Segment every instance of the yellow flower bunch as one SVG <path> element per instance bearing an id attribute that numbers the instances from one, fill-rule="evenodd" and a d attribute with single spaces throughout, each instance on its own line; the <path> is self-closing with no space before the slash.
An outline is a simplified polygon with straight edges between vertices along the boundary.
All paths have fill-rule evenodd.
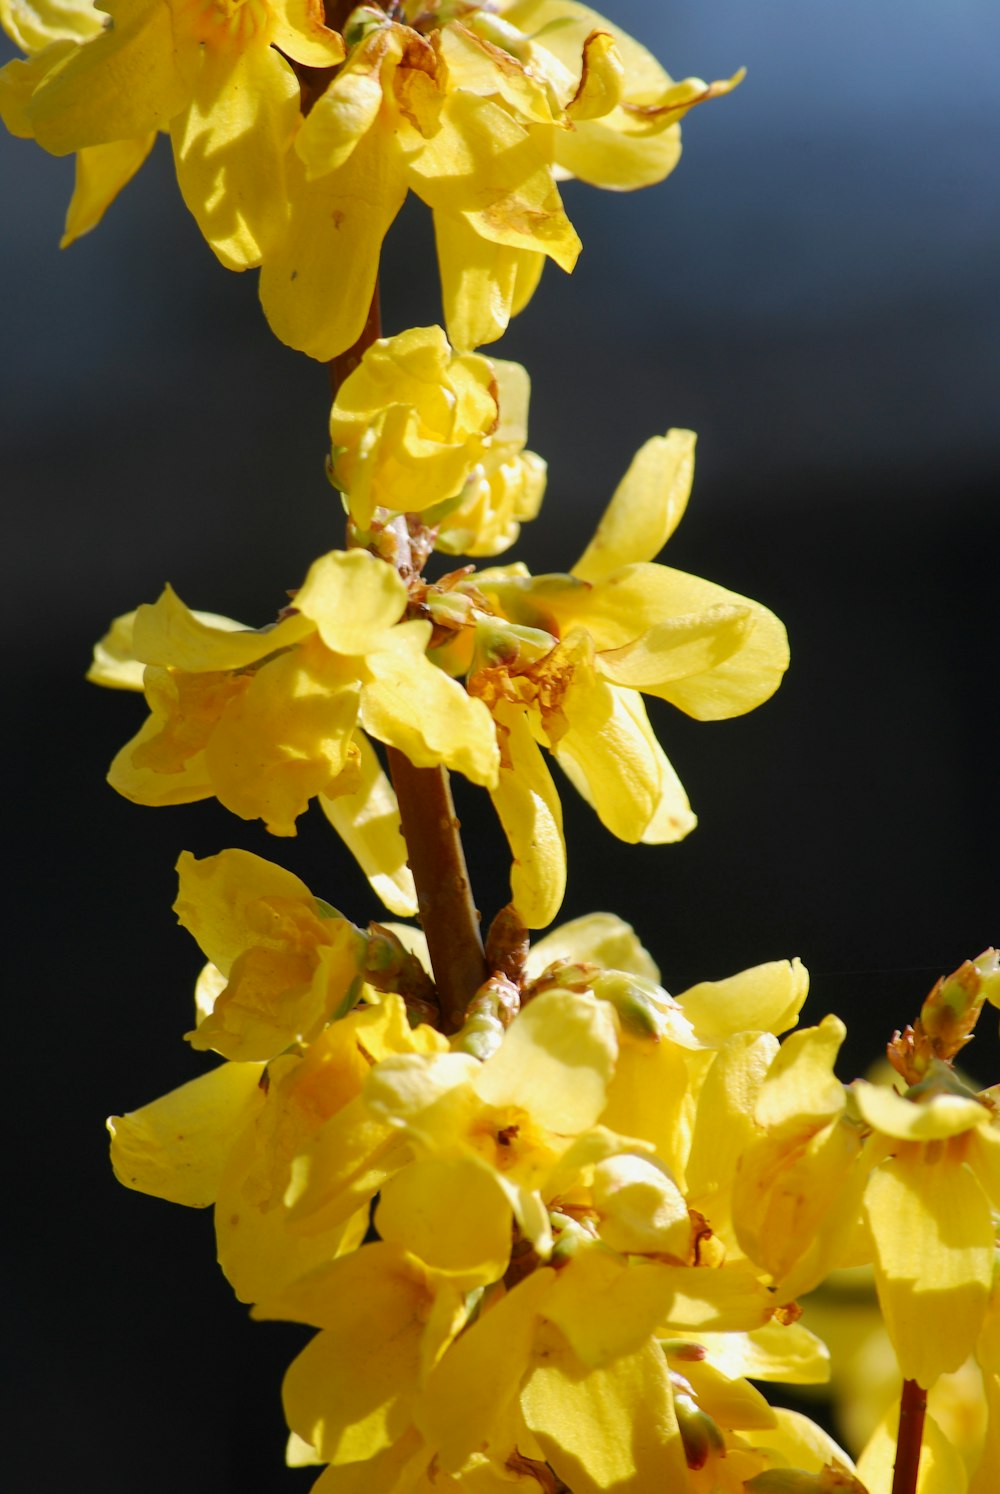
<path id="1" fill-rule="evenodd" d="M 357 929 L 331 940 L 320 903 L 292 878 L 256 858 L 233 851 L 200 863 L 182 857 L 179 915 L 218 963 L 199 983 L 197 1041 L 230 1061 L 144 1109 L 111 1121 L 115 1172 L 131 1187 L 199 1207 L 215 1203 L 220 1262 L 256 1316 L 291 1318 L 320 1330 L 287 1373 L 284 1399 L 297 1460 L 328 1464 L 317 1489 L 422 1490 L 439 1480 L 474 1489 L 547 1466 L 572 1489 L 732 1488 L 772 1468 L 853 1473 L 849 1458 L 805 1418 L 772 1409 L 744 1376 L 809 1383 L 826 1376 L 826 1353 L 754 1261 L 728 1248 L 690 1198 L 711 1149 L 734 1149 L 719 1095 L 732 1081 L 734 1050 L 778 1052 L 773 1032 L 794 1023 L 807 986 L 801 967 L 779 962 L 670 999 L 632 930 L 607 914 L 578 920 L 533 946 L 506 1026 L 484 1059 L 423 1024 L 407 1025 L 404 999 L 391 989 L 413 985 L 412 969 L 385 976 L 382 996 L 365 979 Z M 663 1109 L 686 1120 L 667 1134 L 670 1162 L 658 1151 Z M 353 981 L 353 1010 L 325 1025 Z M 410 948 L 426 960 L 419 936 L 409 933 Z M 377 1238 L 363 1243 L 370 1215 Z"/>
<path id="2" fill-rule="evenodd" d="M 775 692 L 789 660 L 784 627 L 763 605 L 657 560 L 684 514 L 693 480 L 695 435 L 673 428 L 640 447 L 585 549 L 567 571 L 535 576 L 521 563 L 430 571 L 432 552 L 489 559 L 505 552 L 540 509 L 547 467 L 527 446 L 530 377 L 518 363 L 481 355 L 532 297 L 546 258 L 571 271 L 581 247 L 558 190 L 568 177 L 618 191 L 660 182 L 677 164 L 681 116 L 740 82 L 674 81 L 638 42 L 576 0 L 104 0 L 0 0 L 0 21 L 25 54 L 0 71 L 0 112 L 11 131 L 78 160 L 64 243 L 91 229 L 163 132 L 169 134 L 182 195 L 219 260 L 233 270 L 259 266 L 262 307 L 279 338 L 333 367 L 328 473 L 346 511 L 346 546 L 318 557 L 272 621 L 256 628 L 187 607 L 172 589 L 114 622 L 94 653 L 93 681 L 144 694 L 149 716 L 112 762 L 109 782 L 131 801 L 156 806 L 210 799 L 286 838 L 315 798 L 389 911 L 421 925 L 356 924 L 289 871 L 239 849 L 179 860 L 176 915 L 206 955 L 187 1041 L 221 1060 L 179 1089 L 110 1123 L 114 1172 L 127 1187 L 214 1213 L 219 1260 L 236 1293 L 260 1317 L 292 1320 L 318 1330 L 285 1376 L 290 1464 L 319 1466 L 316 1494 L 532 1494 L 992 1494 L 1000 1458 L 1000 1133 L 996 1090 L 973 1091 L 953 1066 L 988 1001 L 1000 1006 L 998 959 L 992 950 L 934 987 L 917 1021 L 888 1045 L 902 1089 L 835 1075 L 845 1025 L 835 1016 L 797 1030 L 809 980 L 799 961 L 774 961 L 670 995 L 629 924 L 599 913 L 547 933 L 568 885 L 561 805 L 546 754 L 622 841 L 678 842 L 696 823 L 685 792 L 646 715 L 645 695 L 707 722 L 744 714 Z M 824 1383 L 831 1358 L 798 1304 L 850 1271 L 871 1274 L 892 1362 L 857 1464 L 811 1419 L 768 1402 L 758 1383 Z M 381 336 L 377 289 L 382 239 L 411 191 L 433 213 L 444 323 Z M 481 932 L 447 777 L 452 770 L 488 792 L 509 845 L 511 902 Z"/>
<path id="3" fill-rule="evenodd" d="M 730 90 L 740 79 L 707 85 L 697 78 L 675 83 L 637 42 L 575 0 L 518 0 L 493 3 L 333 4 L 328 13 L 306 0 L 109 0 L 104 22 L 89 2 L 5 0 L 0 20 L 28 56 L 0 71 L 0 113 L 9 129 L 57 155 L 78 153 L 78 173 L 64 243 L 93 227 L 148 154 L 158 131 L 169 132 L 180 190 L 207 241 L 228 269 L 261 268 L 262 307 L 279 338 L 321 360 L 352 346 L 363 329 L 376 282 L 381 243 L 409 191 L 433 210 L 448 335 L 463 350 L 495 340 L 531 297 L 546 257 L 572 271 L 581 244 L 562 206 L 555 180 L 570 176 L 617 190 L 662 181 L 680 157 L 679 121 L 692 106 Z"/>

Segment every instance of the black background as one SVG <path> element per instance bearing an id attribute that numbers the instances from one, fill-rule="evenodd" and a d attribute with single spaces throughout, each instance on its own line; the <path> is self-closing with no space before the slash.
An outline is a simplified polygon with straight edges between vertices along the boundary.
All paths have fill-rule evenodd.
<path id="1" fill-rule="evenodd" d="M 660 850 L 620 846 L 565 792 L 571 875 L 564 916 L 606 907 L 630 918 L 656 956 L 670 990 L 774 957 L 800 954 L 814 973 L 807 1018 L 838 1010 L 852 1028 L 843 1078 L 863 1069 L 938 974 L 998 938 L 996 765 L 1000 302 L 997 289 L 1000 17 L 992 0 L 757 0 L 680 0 L 664 5 L 608 0 L 607 12 L 654 48 L 676 76 L 750 71 L 739 93 L 691 116 L 676 176 L 648 193 L 611 197 L 570 184 L 564 197 L 586 247 L 572 280 L 553 268 L 498 352 L 527 363 L 535 385 L 530 444 L 550 460 L 549 498 L 515 554 L 541 571 L 571 564 L 639 442 L 673 424 L 701 433 L 693 504 L 664 558 L 769 603 L 789 625 L 794 665 L 776 700 L 745 720 L 700 726 L 664 709 L 653 714 L 702 822 L 688 843 Z M 5 606 L 6 1096 L 5 1241 L 14 1488 L 39 1488 L 86 1476 L 109 1494 L 304 1490 L 311 1476 L 283 1471 L 279 1381 L 299 1331 L 249 1322 L 215 1269 L 210 1219 L 120 1190 L 106 1165 L 103 1115 L 141 1105 L 204 1066 L 182 1043 L 199 953 L 171 916 L 176 854 L 241 845 L 285 863 L 360 922 L 378 912 L 360 876 L 314 813 L 284 845 L 208 804 L 155 812 L 121 802 L 102 782 L 108 761 L 142 716 L 139 700 L 82 683 L 90 646 L 112 616 L 156 595 L 169 578 L 187 603 L 262 624 L 315 556 L 340 541 L 339 509 L 324 479 L 326 373 L 272 339 L 256 305 L 255 277 L 225 274 L 181 207 L 164 142 L 96 232 L 60 257 L 56 246 L 72 168 L 8 137 L 0 143 Z M 386 330 L 439 320 L 429 226 L 413 204 L 391 232 L 384 269 Z M 461 793 L 476 891 L 487 916 L 505 899 L 505 850 L 487 811 Z M 995 1020 L 986 1018 L 976 1068 L 996 1080 Z"/>

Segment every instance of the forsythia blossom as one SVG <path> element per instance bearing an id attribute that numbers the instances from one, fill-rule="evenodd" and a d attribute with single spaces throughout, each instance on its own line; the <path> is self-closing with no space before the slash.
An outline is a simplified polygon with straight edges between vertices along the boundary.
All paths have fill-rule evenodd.
<path id="1" fill-rule="evenodd" d="M 671 1488 L 740 1490 L 743 1481 L 788 1466 L 818 1478 L 825 1468 L 853 1478 L 849 1458 L 805 1418 L 772 1409 L 743 1376 L 808 1383 L 826 1376 L 825 1352 L 754 1262 L 718 1240 L 683 1180 L 701 1150 L 723 1142 L 716 1105 L 702 1102 L 733 1050 L 764 1041 L 769 1056 L 779 1051 L 771 1030 L 793 1024 L 806 988 L 799 967 L 777 963 L 718 984 L 719 1003 L 701 986 L 673 1001 L 659 985 L 655 966 L 627 926 L 607 914 L 579 920 L 536 944 L 519 983 L 520 1010 L 483 1060 L 423 1025 L 407 1028 L 401 996 L 358 985 L 354 1010 L 337 1017 L 332 1009 L 322 906 L 299 883 L 257 859 L 230 852 L 204 863 L 182 859 L 181 916 L 230 974 L 226 990 L 196 1031 L 231 1060 L 148 1107 L 112 1122 L 115 1170 L 130 1186 L 193 1205 L 215 1204 L 221 1261 L 241 1296 L 258 1302 L 257 1316 L 293 1318 L 320 1330 L 287 1373 L 284 1398 L 297 1460 L 328 1464 L 318 1489 L 422 1490 L 440 1478 L 471 1489 L 549 1468 L 574 1491 L 644 1491 L 654 1479 Z M 668 1163 L 642 1122 L 662 1104 L 685 1121 Z M 319 1027 L 303 1021 L 303 990 L 335 1020 Z M 339 985 L 359 967 L 355 932 Z M 666 1064 L 628 1061 L 632 1050 L 665 1055 Z M 761 1024 L 755 1034 L 740 1030 L 741 1005 Z M 375 1194 L 375 1242 L 361 1243 Z M 261 1045 L 261 1012 L 275 1038 Z"/>
<path id="2" fill-rule="evenodd" d="M 148 153 L 159 130 L 169 133 L 180 189 L 206 240 L 229 269 L 261 266 L 261 301 L 277 336 L 317 358 L 329 359 L 352 345 L 362 331 L 375 287 L 381 242 L 409 191 L 433 210 L 448 332 L 462 350 L 495 340 L 531 297 L 546 257 L 571 271 L 581 246 L 561 202 L 555 179 L 571 175 L 615 190 L 644 186 L 665 178 L 680 156 L 678 122 L 693 105 L 733 88 L 739 77 L 710 86 L 695 78 L 676 84 L 637 42 L 575 0 L 525 0 L 512 4 L 333 5 L 339 31 L 312 0 L 109 0 L 104 15 L 87 3 L 5 1 L 0 20 L 29 57 L 0 71 L 0 110 L 8 127 L 56 154 L 78 153 L 77 187 L 64 242 L 93 226 Z"/>

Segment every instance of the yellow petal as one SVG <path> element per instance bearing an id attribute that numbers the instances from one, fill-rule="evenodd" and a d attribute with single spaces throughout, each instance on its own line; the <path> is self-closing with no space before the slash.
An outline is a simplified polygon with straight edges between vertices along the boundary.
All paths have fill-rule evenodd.
<path id="1" fill-rule="evenodd" d="M 808 991 L 809 979 L 807 970 L 797 958 L 792 961 L 776 961 L 754 967 L 721 981 L 699 983 L 676 997 L 701 1039 L 708 1042 L 722 1042 L 739 1032 L 763 1031 L 778 1035 L 795 1025 Z"/>
<path id="2" fill-rule="evenodd" d="M 973 1097 L 945 1094 L 929 1096 L 917 1103 L 898 1094 L 894 1089 L 857 1079 L 850 1089 L 862 1118 L 877 1132 L 903 1140 L 926 1141 L 957 1136 L 965 1132 L 990 1125 L 993 1112 Z"/>
<path id="3" fill-rule="evenodd" d="M 803 1139 L 762 1138 L 744 1152 L 733 1184 L 732 1219 L 738 1244 L 751 1260 L 774 1279 L 781 1303 L 813 1289 L 831 1268 L 839 1264 L 857 1219 L 865 1173 L 859 1162 L 862 1141 L 857 1128 L 836 1120 Z"/>
<path id="4" fill-rule="evenodd" d="M 574 1135 L 594 1124 L 604 1107 L 607 1087 L 613 1072 L 618 1047 L 614 1018 L 608 1004 L 588 996 L 557 990 L 544 993 L 527 1005 L 509 1029 L 499 1050 L 483 1065 L 473 1081 L 478 1094 L 487 1104 L 520 1106 L 542 1126 L 562 1136 Z"/>
<path id="5" fill-rule="evenodd" d="M 553 113 L 546 88 L 536 75 L 511 53 L 457 21 L 443 27 L 437 37 L 437 45 L 446 65 L 449 88 L 487 98 L 496 97 L 505 101 L 516 119 L 552 124 Z"/>
<path id="6" fill-rule="evenodd" d="M 458 495 L 491 446 L 498 415 L 494 375 L 490 361 L 474 354 L 454 354 L 440 326 L 415 328 L 375 341 L 339 389 L 331 412 L 330 431 L 333 450 L 332 480 L 348 497 L 352 518 L 366 529 L 379 505 L 398 512 L 421 512 Z"/>
<path id="7" fill-rule="evenodd" d="M 635 562 L 653 560 L 676 529 L 684 513 L 693 483 L 696 436 L 692 431 L 671 428 L 664 437 L 653 437 L 640 448 L 615 492 L 588 547 L 572 569 L 572 574 L 591 582 L 602 580 L 621 566 Z"/>
<path id="8" fill-rule="evenodd" d="M 748 1332 L 763 1326 L 772 1316 L 775 1304 L 774 1296 L 762 1283 L 745 1262 L 717 1268 L 665 1265 L 659 1269 L 673 1285 L 674 1295 L 659 1337 L 673 1337 L 690 1333 L 735 1331 Z"/>
<path id="9" fill-rule="evenodd" d="M 292 873 L 252 853 L 233 849 L 200 860 L 184 851 L 177 862 L 179 889 L 173 908 L 181 925 L 191 933 L 204 953 L 225 976 L 247 945 L 264 936 L 256 905 L 275 899 L 301 903 L 318 920 L 315 903 L 306 885 Z"/>
<path id="10" fill-rule="evenodd" d="M 18 138 L 34 139 L 34 127 L 28 111 L 36 91 L 50 73 L 57 71 L 59 63 L 72 55 L 77 50 L 72 40 L 64 39 L 52 42 L 36 55 L 26 59 L 13 59 L 0 69 L 0 118 L 10 133 Z"/>
<path id="11" fill-rule="evenodd" d="M 783 1324 L 774 1320 L 746 1333 L 721 1334 L 699 1333 L 698 1342 L 706 1349 L 711 1363 L 731 1378 L 745 1377 L 765 1381 L 777 1380 L 792 1384 L 824 1384 L 830 1378 L 830 1353 L 823 1341 L 799 1322 Z"/>
<path id="12" fill-rule="evenodd" d="M 753 1435 L 753 1445 L 770 1449 L 780 1454 L 782 1465 L 812 1474 L 821 1474 L 825 1468 L 833 1467 L 850 1475 L 854 1472 L 853 1461 L 831 1436 L 805 1415 L 785 1408 L 774 1408 L 776 1426 Z M 845 1494 L 852 1489 L 858 1494 L 859 1485 L 845 1486 Z M 836 1482 L 831 1481 L 831 1488 L 837 1488 Z"/>
<path id="13" fill-rule="evenodd" d="M 265 1104 L 259 1084 L 264 1065 L 225 1063 L 135 1112 L 108 1120 L 111 1137 L 111 1160 L 117 1179 L 129 1188 L 192 1207 L 206 1207 L 214 1202 L 229 1152 L 240 1134 Z"/>
<path id="14" fill-rule="evenodd" d="M 601 1240 L 620 1254 L 652 1254 L 676 1257 L 680 1262 L 687 1259 L 691 1243 L 691 1223 L 684 1197 L 668 1174 L 646 1158 L 625 1154 L 602 1160 L 595 1166 L 592 1187 L 594 1206 L 601 1216 L 598 1228 Z"/>
<path id="15" fill-rule="evenodd" d="M 759 1134 L 753 1116 L 758 1093 L 779 1046 L 769 1032 L 739 1032 L 725 1041 L 709 1070 L 699 1091 L 697 1117 L 686 1174 L 686 1187 L 693 1205 L 710 1217 L 717 1232 L 728 1219 L 728 1198 L 739 1157 Z"/>
<path id="16" fill-rule="evenodd" d="M 136 613 L 132 611 L 115 619 L 108 632 L 94 647 L 93 661 L 86 675 L 88 681 L 110 688 L 137 690 L 143 690 L 145 664 L 134 655 L 133 632 Z"/>
<path id="17" fill-rule="evenodd" d="M 580 624 L 588 629 L 599 652 L 621 648 L 637 639 L 646 629 L 661 625 L 666 619 L 711 614 L 716 607 L 748 609 L 749 625 L 737 648 L 710 664 L 703 672 L 643 688 L 701 720 L 725 719 L 751 710 L 774 693 L 788 664 L 787 637 L 779 620 L 759 604 L 701 579 L 657 564 L 637 563 L 621 567 L 591 587 L 553 587 L 544 594 L 544 607 L 554 615 L 562 631 Z"/>
<path id="18" fill-rule="evenodd" d="M 286 164 L 289 219 L 283 239 L 267 254 L 260 275 L 260 298 L 271 329 L 284 342 L 323 362 L 331 359 L 356 343 L 366 322 L 376 282 L 382 242 L 407 193 L 402 168 L 391 134 L 376 126 L 365 135 L 347 161 L 315 182 L 307 182 L 305 168 L 293 152 Z"/>
<path id="19" fill-rule="evenodd" d="M 168 584 L 155 604 L 143 604 L 134 614 L 131 648 L 134 657 L 145 662 L 192 672 L 241 670 L 259 661 L 278 648 L 286 646 L 311 631 L 308 623 L 290 618 L 273 629 L 251 630 L 228 618 L 189 610 Z M 115 631 L 119 649 L 125 647 L 125 633 Z M 114 629 L 124 628 L 127 619 L 119 619 Z"/>
<path id="20" fill-rule="evenodd" d="M 270 40 L 279 50 L 301 64 L 314 67 L 330 67 L 344 60 L 345 49 L 342 37 L 325 24 L 325 11 L 321 0 L 268 0 L 268 8 L 274 22 Z"/>
<path id="21" fill-rule="evenodd" d="M 218 1190 L 215 1214 L 217 1255 L 221 1268 L 240 1302 L 252 1303 L 274 1294 L 315 1269 L 359 1247 L 368 1228 L 370 1211 L 367 1205 L 325 1232 L 305 1233 L 290 1226 L 286 1209 L 258 1204 L 246 1182 L 258 1156 L 259 1143 L 254 1128 L 247 1128 L 231 1151 Z"/>
<path id="22" fill-rule="evenodd" d="M 382 641 L 382 635 L 401 618 L 407 603 L 406 587 L 395 568 L 361 549 L 331 552 L 314 562 L 295 597 L 295 608 L 315 624 L 324 643 L 332 651 L 347 655 L 362 655 Z"/>
<path id="23" fill-rule="evenodd" d="M 660 976 L 659 969 L 639 940 L 631 926 L 615 915 L 607 913 L 594 913 L 569 921 L 530 946 L 526 968 L 529 979 L 536 979 L 550 964 L 564 960 L 595 964 L 603 968 L 632 973 L 658 983 Z"/>
<path id="24" fill-rule="evenodd" d="M 630 1265 L 599 1247 L 580 1248 L 569 1263 L 557 1273 L 556 1281 L 545 1305 L 545 1317 L 560 1329 L 575 1354 L 592 1370 L 640 1349 L 664 1318 L 673 1296 L 672 1280 L 659 1263 L 639 1261 Z"/>
<path id="25" fill-rule="evenodd" d="M 53 41 L 68 40 L 82 43 L 100 34 L 102 27 L 101 14 L 89 4 L 80 4 L 78 0 L 0 0 L 0 25 L 22 50 L 30 55 L 40 52 Z"/>
<path id="26" fill-rule="evenodd" d="M 245 819 L 262 818 L 272 834 L 295 835 L 295 819 L 306 810 L 310 798 L 334 791 L 337 778 L 351 763 L 351 740 L 357 717 L 360 683 L 315 639 L 298 649 L 277 655 L 254 675 L 247 688 L 228 702 L 206 747 L 206 760 L 217 798 L 230 810 Z"/>
<path id="27" fill-rule="evenodd" d="M 108 773 L 108 783 L 120 794 L 134 803 L 156 806 L 194 802 L 213 795 L 214 789 L 203 750 L 195 752 L 169 772 L 157 771 L 134 760 L 144 749 L 155 745 L 163 729 L 163 720 L 152 714 L 140 730 L 115 756 Z"/>
<path id="28" fill-rule="evenodd" d="M 370 1458 L 399 1439 L 408 1427 L 417 1387 L 424 1324 L 434 1296 L 421 1266 L 396 1245 L 381 1242 L 360 1248 L 260 1304 L 254 1311 L 255 1318 L 290 1318 L 323 1325 L 323 1330 L 292 1363 L 284 1380 L 283 1397 L 288 1424 L 327 1461 L 341 1465 Z"/>
<path id="29" fill-rule="evenodd" d="M 788 1038 L 777 1055 L 757 1100 L 756 1117 L 759 1124 L 778 1135 L 792 1134 L 810 1126 L 820 1127 L 841 1114 L 846 1105 L 844 1088 L 833 1072 L 833 1067 L 846 1034 L 844 1024 L 835 1015 L 827 1015 L 817 1027 L 799 1030 Z"/>
<path id="30" fill-rule="evenodd" d="M 581 674 L 564 697 L 564 707 L 571 727 L 559 740 L 554 754 L 572 783 L 594 807 L 603 824 L 618 838 L 630 843 L 650 840 L 657 844 L 682 838 L 696 823 L 681 785 L 655 737 L 639 696 L 592 676 L 589 680 Z"/>
<path id="31" fill-rule="evenodd" d="M 658 1345 L 652 1341 L 606 1366 L 588 1372 L 560 1335 L 549 1333 L 544 1359 L 537 1365 L 521 1396 L 524 1417 L 559 1477 L 577 1494 L 601 1494 L 612 1489 L 618 1494 L 646 1494 L 652 1490 L 682 1489 L 687 1482 L 687 1468 L 674 1410 L 666 1363 Z"/>
<path id="32" fill-rule="evenodd" d="M 507 701 L 499 701 L 494 711 L 501 747 L 499 782 L 490 795 L 512 851 L 511 884 L 512 902 L 528 929 L 545 928 L 557 914 L 564 895 L 566 879 L 566 857 L 560 801 L 544 759 L 530 732 L 525 713 Z"/>
<path id="33" fill-rule="evenodd" d="M 872 1173 L 865 1194 L 865 1211 L 874 1244 L 876 1281 L 883 1315 L 904 1376 L 928 1388 L 940 1374 L 953 1371 L 972 1353 L 985 1315 L 992 1278 L 994 1236 L 989 1203 L 974 1176 L 952 1152 L 953 1143 L 907 1147 Z"/>
<path id="34" fill-rule="evenodd" d="M 596 661 L 598 672 L 613 683 L 657 695 L 665 694 L 675 683 L 713 672 L 743 648 L 754 625 L 752 609 L 738 604 L 720 604 L 698 613 L 671 619 L 645 630 L 636 639 L 620 648 L 601 652 Z"/>
<path id="35" fill-rule="evenodd" d="M 68 209 L 60 248 L 64 248 L 96 226 L 111 203 L 142 165 L 155 143 L 155 132 L 144 137 L 85 148 L 77 153 L 74 192 Z"/>
<path id="36" fill-rule="evenodd" d="M 445 1471 L 458 1471 L 472 1452 L 488 1442 L 497 1417 L 514 1396 L 527 1367 L 539 1317 L 553 1285 L 554 1272 L 544 1268 L 534 1272 L 493 1304 L 451 1345 L 431 1375 L 413 1418 L 428 1444 L 438 1450 L 438 1458 Z"/>
<path id="37" fill-rule="evenodd" d="M 625 73 L 624 65 L 614 37 L 606 32 L 591 32 L 584 43 L 582 73 L 576 94 L 566 107 L 568 116 L 576 123 L 600 118 L 608 114 L 621 102 Z"/>
<path id="38" fill-rule="evenodd" d="M 295 139 L 295 151 L 306 167 L 306 178 L 311 181 L 341 166 L 349 157 L 362 137 L 374 124 L 383 101 L 383 87 L 377 71 L 348 65 L 336 76 L 309 113 Z"/>
<path id="39" fill-rule="evenodd" d="M 683 1361 L 682 1374 L 694 1392 L 694 1398 L 700 1410 L 713 1418 L 720 1427 L 736 1430 L 753 1430 L 753 1443 L 758 1444 L 758 1433 L 771 1434 L 777 1429 L 777 1416 L 762 1394 L 744 1380 L 726 1375 L 715 1365 L 704 1360 Z"/>
<path id="40" fill-rule="evenodd" d="M 432 625 L 417 621 L 400 624 L 384 637 L 383 645 L 369 653 L 366 662 L 372 678 L 362 692 L 361 723 L 372 736 L 400 749 L 417 768 L 442 764 L 491 789 L 498 782 L 499 756 L 494 723 L 487 707 L 425 658 Z"/>
<path id="41" fill-rule="evenodd" d="M 178 64 L 171 9 L 166 3 L 149 4 L 147 0 L 107 0 L 114 24 L 86 43 L 68 62 L 45 81 L 35 94 L 28 112 L 38 141 L 47 150 L 59 156 L 89 146 L 142 137 L 166 125 L 188 102 L 189 90 Z"/>
<path id="42" fill-rule="evenodd" d="M 281 235 L 287 215 L 283 165 L 299 118 L 300 87 L 289 63 L 270 47 L 263 36 L 233 56 L 204 46 L 194 75 L 191 104 L 170 126 L 176 173 L 182 196 L 216 255 L 227 268 L 238 270 L 256 266 Z"/>
<path id="43" fill-rule="evenodd" d="M 414 917 L 417 912 L 417 900 L 413 878 L 408 866 L 397 801 L 392 785 L 382 770 L 375 752 L 364 733 L 357 731 L 352 739 L 360 754 L 358 783 L 355 790 L 332 798 L 323 794 L 319 796 L 320 807 L 361 867 L 376 894 L 390 911 L 401 917 Z"/>
<path id="44" fill-rule="evenodd" d="M 488 1168 L 469 1158 L 431 1158 L 410 1163 L 385 1183 L 375 1215 L 375 1226 L 381 1237 L 404 1246 L 430 1267 L 449 1274 L 457 1288 L 466 1291 L 502 1278 L 510 1258 L 512 1219 L 510 1204 Z"/>
<path id="45" fill-rule="evenodd" d="M 984 1390 L 988 1408 L 988 1422 L 986 1435 L 978 1470 L 974 1474 L 969 1485 L 969 1494 L 992 1494 L 997 1469 L 1000 1465 L 1000 1380 L 995 1372 L 984 1375 Z"/>
<path id="46" fill-rule="evenodd" d="M 434 212 L 433 217 L 445 320 L 450 342 L 458 349 L 470 349 L 496 341 L 505 331 L 512 315 L 520 261 L 530 252 L 486 239 L 460 214 L 441 209 Z"/>
<path id="47" fill-rule="evenodd" d="M 409 162 L 410 187 L 434 210 L 462 214 L 477 233 L 492 242 L 549 256 L 568 272 L 573 269 L 581 244 L 567 217 L 547 164 L 528 132 L 496 102 L 461 92 L 448 95 L 442 110 L 439 130 Z"/>

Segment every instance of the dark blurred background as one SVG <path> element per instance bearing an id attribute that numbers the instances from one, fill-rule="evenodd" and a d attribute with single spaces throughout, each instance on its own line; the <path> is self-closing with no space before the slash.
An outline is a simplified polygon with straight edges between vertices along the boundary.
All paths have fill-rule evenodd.
<path id="1" fill-rule="evenodd" d="M 794 665 L 777 699 L 749 718 L 706 727 L 664 710 L 654 716 L 702 822 L 687 844 L 659 850 L 619 846 L 566 791 L 571 873 L 565 916 L 609 907 L 637 925 L 674 991 L 772 957 L 800 954 L 814 973 L 807 1019 L 836 1008 L 852 1026 L 843 1078 L 864 1068 L 938 975 L 1000 937 L 997 896 L 997 586 L 1000 355 L 999 12 L 994 0 L 671 0 L 607 0 L 606 13 L 650 45 L 676 76 L 750 74 L 735 96 L 694 112 L 677 174 L 650 192 L 614 198 L 570 184 L 564 196 L 586 248 L 571 282 L 554 268 L 498 352 L 525 361 L 535 380 L 530 444 L 550 460 L 548 502 L 516 552 L 536 569 L 564 568 L 575 558 L 637 445 L 672 424 L 701 433 L 693 504 L 665 559 L 769 603 L 789 625 Z M 109 1174 L 102 1128 L 105 1113 L 134 1108 L 202 1069 L 182 1042 L 199 953 L 171 916 L 176 854 L 241 845 L 284 862 L 360 922 L 378 913 L 362 879 L 314 813 L 284 845 L 208 804 L 155 812 L 124 803 L 102 783 L 108 760 L 142 718 L 140 701 L 83 684 L 90 646 L 112 616 L 155 597 L 168 577 L 187 603 L 262 624 L 342 527 L 325 474 L 326 373 L 272 339 L 256 304 L 255 276 L 224 273 L 179 202 L 164 141 L 97 231 L 61 256 L 56 247 L 73 168 L 5 136 L 0 139 L 3 429 L 0 459 L 7 528 L 7 862 L 16 901 L 8 926 L 8 1130 L 5 1243 L 12 1372 L 5 1400 L 18 1490 L 85 1477 L 110 1494 L 266 1494 L 309 1487 L 310 1475 L 282 1470 L 281 1372 L 302 1336 L 290 1327 L 251 1324 L 214 1267 L 210 1219 L 122 1191 Z M 439 319 L 429 227 L 418 204 L 392 230 L 384 269 L 386 330 Z M 487 812 L 461 794 L 476 889 L 487 916 L 505 899 L 505 851 Z M 996 1022 L 987 1016 L 974 1068 L 997 1080 Z"/>

